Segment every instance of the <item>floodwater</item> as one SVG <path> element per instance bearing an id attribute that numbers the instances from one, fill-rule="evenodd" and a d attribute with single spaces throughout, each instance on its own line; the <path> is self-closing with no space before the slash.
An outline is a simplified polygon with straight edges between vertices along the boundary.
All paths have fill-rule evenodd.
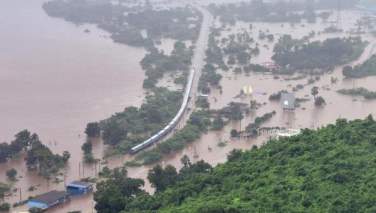
<path id="1" fill-rule="evenodd" d="M 59 19 L 49 18 L 42 8 L 43 0 L 24 1 L 20 0 L 6 0 L 1 2 L 0 13 L 0 115 L 1 120 L 0 131 L 0 141 L 10 141 L 17 132 L 23 129 L 27 129 L 38 134 L 44 143 L 57 153 L 62 153 L 65 149 L 71 153 L 71 159 L 67 169 L 67 181 L 78 179 L 79 163 L 82 158 L 81 146 L 85 139 L 83 132 L 85 127 L 88 122 L 104 119 L 128 106 L 139 106 L 144 98 L 144 92 L 142 88 L 144 73 L 139 64 L 145 53 L 143 49 L 113 43 L 107 33 L 91 25 L 77 26 Z M 27 174 L 22 157 L 9 163 L 0 165 L 0 181 L 5 181 L 5 171 L 14 166 L 22 177 L 13 187 L 22 189 L 22 198 L 26 199 L 30 195 L 34 195 L 53 188 L 53 184 L 49 183 L 33 174 Z M 30 186 L 42 185 L 33 193 L 26 190 Z M 17 192 L 15 196 L 11 201 L 18 200 L 19 196 Z M 84 32 L 87 28 L 89 33 Z"/>
<path id="2" fill-rule="evenodd" d="M 252 100 L 256 100 L 259 103 L 263 104 L 259 109 L 252 112 L 240 122 L 233 122 L 228 125 L 221 131 L 211 131 L 204 135 L 198 140 L 194 142 L 181 151 L 165 157 L 162 162 L 162 165 L 170 164 L 179 169 L 181 166 L 180 160 L 182 156 L 187 155 L 194 162 L 201 160 L 208 162 L 213 165 L 225 162 L 230 151 L 234 149 L 240 149 L 244 150 L 251 149 L 254 145 L 259 146 L 265 143 L 271 135 L 263 135 L 257 138 L 243 139 L 230 139 L 230 131 L 233 129 L 242 130 L 257 117 L 269 112 L 276 111 L 276 115 L 269 121 L 264 124 L 265 127 L 308 128 L 317 128 L 335 122 L 336 119 L 341 118 L 353 119 L 366 117 L 370 114 L 376 114 L 376 101 L 366 101 L 360 98 L 355 101 L 353 97 L 341 95 L 336 92 L 338 89 L 362 86 L 372 90 L 376 90 L 376 77 L 370 77 L 353 80 L 345 80 L 342 75 L 342 66 L 336 68 L 333 72 L 321 76 L 320 80 L 311 85 L 307 85 L 304 89 L 295 92 L 296 97 L 301 98 L 308 98 L 309 100 L 303 103 L 293 112 L 287 112 L 283 111 L 279 102 L 269 102 L 269 95 L 284 89 L 291 91 L 294 86 L 307 83 L 308 77 L 298 80 L 287 80 L 288 76 L 279 76 L 280 79 L 275 79 L 273 75 L 264 74 L 236 75 L 230 71 L 226 73 L 223 72 L 224 77 L 221 82 L 223 92 L 214 89 L 208 98 L 212 109 L 219 109 L 225 106 L 232 101 L 248 103 Z M 354 28 L 354 24 L 360 16 L 359 12 L 346 11 L 347 22 L 342 23 L 346 33 L 330 34 L 321 34 L 311 39 L 314 40 L 321 40 L 332 37 L 341 37 L 350 35 L 350 29 Z M 374 53 L 376 42 L 372 36 L 368 35 L 361 35 L 370 42 L 361 57 L 357 61 L 350 63 L 353 65 L 361 63 L 370 57 Z M 293 27 L 300 33 L 294 33 L 293 38 L 300 38 L 309 34 L 314 29 L 321 32 L 326 26 L 319 28 L 318 24 L 309 24 L 305 23 L 305 26 Z M 320 89 L 320 95 L 326 99 L 327 103 L 324 107 L 315 107 L 313 101 L 311 94 L 311 88 L 317 85 Z M 147 171 L 152 167 L 129 168 L 129 174 L 133 177 L 146 179 Z M 271 33 L 280 30 L 280 24 L 276 24 L 256 23 L 253 30 L 257 33 L 259 29 L 269 29 Z M 254 59 L 256 64 L 270 61 L 272 52 L 265 48 L 261 48 L 261 53 L 259 57 Z M 252 85 L 254 92 L 254 96 L 239 98 L 237 97 L 241 90 L 245 85 Z M 337 78 L 338 82 L 334 84 L 330 82 L 332 77 Z M 288 24 L 283 24 L 286 26 L 286 32 L 295 32 L 288 28 Z M 147 183 L 145 189 L 151 192 L 153 191 Z M 243 24 L 241 29 L 245 29 L 247 25 Z M 225 146 L 221 146 L 220 142 L 224 142 Z M 126 157 L 122 162 L 128 160 Z M 255 41 L 261 43 L 264 41 Z"/>
<path id="3" fill-rule="evenodd" d="M 42 1 L 24 2 L 20 0 L 7 1 L 6 6 L 0 9 L 0 30 L 6 34 L 0 33 L 0 41 L 10 41 L 1 43 L 1 47 L 7 51 L 0 52 L 0 97 L 5 97 L 0 100 L 0 116 L 5 125 L 0 128 L 1 139 L 9 141 L 18 130 L 28 128 L 38 133 L 45 142 L 55 151 L 61 152 L 68 149 L 73 155 L 66 172 L 66 181 L 92 176 L 104 165 L 86 166 L 84 172 L 79 162 L 82 158 L 80 147 L 84 140 L 82 132 L 87 122 L 104 118 L 128 105 L 139 105 L 143 100 L 142 82 L 144 75 L 138 63 L 145 53 L 143 50 L 115 44 L 106 38 L 106 33 L 92 26 L 75 26 L 61 20 L 48 18 L 40 8 Z M 223 131 L 211 131 L 179 152 L 164 158 L 162 164 L 170 164 L 181 169 L 180 157 L 187 154 L 193 162 L 203 159 L 213 165 L 225 162 L 228 152 L 234 149 L 249 149 L 254 145 L 262 145 L 268 139 L 265 135 L 255 139 L 244 139 L 236 140 L 230 139 L 230 130 L 235 129 L 243 129 L 258 116 L 275 110 L 277 114 L 263 126 L 276 126 L 294 128 L 316 128 L 332 122 L 341 117 L 352 119 L 363 118 L 371 113 L 376 113 L 376 101 L 367 101 L 337 94 L 338 89 L 362 86 L 376 91 L 375 77 L 352 80 L 343 80 L 340 66 L 332 73 L 323 75 L 320 80 L 295 93 L 298 98 L 307 97 L 311 99 L 293 112 L 283 112 L 278 102 L 269 102 L 268 96 L 283 89 L 291 90 L 294 85 L 307 83 L 307 78 L 294 81 L 286 81 L 282 75 L 279 80 L 270 75 L 257 74 L 245 75 L 235 75 L 231 72 L 225 73 L 221 83 L 224 93 L 214 90 L 209 98 L 212 109 L 221 108 L 232 101 L 248 103 L 252 100 L 266 104 L 239 122 L 233 122 L 226 126 Z M 15 188 L 22 188 L 22 198 L 54 189 L 63 189 L 63 182 L 57 184 L 49 183 L 33 174 L 25 175 L 22 157 L 10 163 L 0 166 L 0 181 L 5 178 L 4 172 L 7 168 L 16 167 L 24 178 L 17 182 Z M 293 29 L 288 25 L 256 23 L 253 30 L 255 39 L 259 30 L 274 32 L 293 32 L 295 38 L 303 37 L 314 29 L 320 30 L 317 24 L 302 26 L 298 25 Z M 51 212 L 65 212 L 80 209 L 92 213 L 94 204 L 91 196 L 73 200 L 67 204 L 52 210 Z M 320 95 L 326 99 L 327 105 L 322 108 L 314 107 L 310 91 L 312 86 L 320 86 Z M 146 179 L 147 173 L 151 166 L 128 169 L 131 177 Z M 108 166 L 112 168 L 120 166 L 132 158 L 128 156 L 108 158 Z M 253 59 L 256 64 L 269 61 L 272 53 L 270 49 L 262 48 L 260 56 Z M 371 36 L 366 36 L 370 43 L 362 57 L 356 63 L 360 63 L 368 58 L 372 52 L 376 43 Z M 242 88 L 251 84 L 255 92 L 253 97 L 236 98 Z M 99 140 L 94 147 L 95 156 L 100 157 L 104 148 Z M 353 27 L 353 21 L 358 18 L 357 14 L 352 14 L 343 25 Z M 343 36 L 343 34 L 320 34 L 313 39 L 321 40 L 330 36 Z M 234 28 L 229 32 L 237 32 L 243 29 L 248 29 L 248 24 L 244 24 Z M 36 192 L 27 192 L 28 185 L 40 185 Z M 173 44 L 171 40 L 162 49 L 170 53 Z M 332 84 L 330 80 L 332 76 L 338 78 L 338 83 Z M 145 188 L 149 193 L 154 191 L 147 182 Z M 10 200 L 14 201 L 20 198 L 16 192 Z M 90 33 L 83 32 L 86 28 L 90 28 Z M 224 142 L 226 146 L 221 146 L 218 142 Z M 29 9 L 21 12 L 19 8 Z M 263 48 L 263 41 L 258 41 Z M 29 4 L 23 8 L 21 4 Z M 15 27 L 15 21 L 19 26 Z"/>

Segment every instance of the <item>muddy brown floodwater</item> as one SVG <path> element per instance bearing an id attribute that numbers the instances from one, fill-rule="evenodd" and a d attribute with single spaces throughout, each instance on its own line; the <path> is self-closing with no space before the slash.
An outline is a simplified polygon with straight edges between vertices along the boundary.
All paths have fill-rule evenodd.
<path id="1" fill-rule="evenodd" d="M 41 8 L 43 0 L 24 1 L 20 0 L 6 0 L 0 9 L 0 98 L 0 140 L 10 141 L 16 132 L 25 128 L 38 133 L 43 141 L 55 152 L 62 153 L 65 149 L 72 153 L 72 158 L 65 171 L 67 182 L 83 177 L 95 177 L 95 166 L 86 166 L 84 174 L 78 172 L 82 158 L 81 146 L 85 139 L 82 132 L 87 122 L 103 119 L 127 106 L 139 106 L 145 96 L 141 86 L 144 76 L 139 63 L 146 51 L 113 43 L 106 33 L 91 25 L 77 26 L 58 19 L 49 18 Z M 298 98 L 308 96 L 311 100 L 301 105 L 295 112 L 283 112 L 279 103 L 269 102 L 269 95 L 283 89 L 291 90 L 294 85 L 307 83 L 307 78 L 295 81 L 286 81 L 283 77 L 275 80 L 273 76 L 261 74 L 236 75 L 231 72 L 223 73 L 224 77 L 221 82 L 223 93 L 215 89 L 209 97 L 212 109 L 221 108 L 232 101 L 248 103 L 252 100 L 266 104 L 239 122 L 233 122 L 226 126 L 223 131 L 211 131 L 179 152 L 164 158 L 162 164 L 170 164 L 181 169 L 180 157 L 187 155 L 195 162 L 202 159 L 214 165 L 225 162 L 228 152 L 234 149 L 249 149 L 254 145 L 263 145 L 269 136 L 265 135 L 255 139 L 234 140 L 229 138 L 231 129 L 242 129 L 256 117 L 272 111 L 278 112 L 265 126 L 278 126 L 294 128 L 316 128 L 333 122 L 340 117 L 351 119 L 364 117 L 371 113 L 376 113 L 376 102 L 359 99 L 355 101 L 353 97 L 336 94 L 338 89 L 362 86 L 376 91 L 376 77 L 371 77 L 354 80 L 343 80 L 340 66 L 332 73 L 323 75 L 319 81 L 295 93 Z M 22 189 L 22 199 L 51 190 L 64 188 L 64 183 L 55 184 L 48 182 L 34 174 L 27 173 L 22 157 L 9 163 L 0 165 L 0 181 L 5 181 L 5 171 L 10 168 L 16 168 L 22 177 L 13 187 Z M 290 33 L 296 38 L 301 38 L 313 30 L 322 31 L 324 27 L 317 24 L 307 24 L 303 27 L 298 25 L 293 28 L 285 23 L 283 28 L 278 24 L 255 23 L 253 31 L 255 39 L 258 31 L 267 29 L 276 34 Z M 48 212 L 64 213 L 78 209 L 84 212 L 93 212 L 94 203 L 91 196 L 71 200 L 73 201 Z M 320 86 L 320 95 L 326 99 L 327 105 L 322 108 L 315 108 L 310 93 L 311 86 Z M 361 16 L 358 12 L 346 11 L 343 26 L 349 30 L 354 27 L 354 22 Z M 255 64 L 270 61 L 273 43 L 268 43 L 269 49 L 262 49 L 259 57 L 252 59 Z M 129 168 L 129 176 L 146 179 L 147 172 L 152 166 L 143 166 L 136 168 Z M 364 36 L 370 43 L 362 57 L 352 64 L 360 63 L 368 58 L 373 51 L 376 43 L 372 36 Z M 123 156 L 108 159 L 108 167 L 114 168 L 122 165 L 133 157 Z M 245 85 L 252 85 L 255 92 L 253 97 L 235 98 Z M 103 144 L 99 141 L 94 144 L 94 155 L 99 158 L 103 153 Z M 225 34 L 247 29 L 250 24 L 240 23 Z M 312 39 L 320 40 L 329 37 L 349 35 L 348 34 L 321 34 Z M 162 42 L 160 48 L 168 52 L 172 49 L 173 41 Z M 20 194 L 16 193 L 6 199 L 11 202 L 18 201 Z M 28 192 L 29 186 L 38 186 L 36 191 Z M 335 84 L 331 84 L 331 76 L 340 80 Z M 146 183 L 145 189 L 152 193 L 153 189 Z M 226 146 L 220 146 L 218 142 L 225 142 Z M 84 29 L 89 29 L 91 33 L 84 33 Z M 261 47 L 267 42 L 259 41 Z"/>
<path id="2" fill-rule="evenodd" d="M 145 53 L 143 49 L 126 46 L 113 43 L 106 33 L 91 25 L 76 26 L 63 20 L 48 17 L 42 8 L 43 0 L 26 1 L 22 0 L 6 0 L 1 2 L 0 13 L 0 128 L 0 141 L 11 141 L 14 134 L 23 129 L 27 129 L 38 134 L 44 143 L 57 153 L 67 150 L 71 153 L 71 159 L 67 171 L 67 181 L 77 179 L 79 162 L 82 158 L 81 144 L 85 141 L 83 130 L 88 122 L 100 120 L 108 117 L 115 112 L 121 111 L 125 106 L 139 106 L 144 98 L 144 92 L 142 88 L 144 73 L 139 64 Z M 27 174 L 22 157 L 9 163 L 0 165 L 0 181 L 5 181 L 5 171 L 9 168 L 16 168 L 22 177 L 13 187 L 22 189 L 22 198 L 26 199 L 30 195 L 35 195 L 53 188 L 53 184 L 47 184 L 46 181 L 32 174 Z M 27 189 L 31 186 L 41 185 L 36 191 L 29 193 Z M 13 198 L 7 198 L 13 201 L 18 201 L 19 193 Z M 84 33 L 85 29 L 89 29 L 90 33 Z"/>

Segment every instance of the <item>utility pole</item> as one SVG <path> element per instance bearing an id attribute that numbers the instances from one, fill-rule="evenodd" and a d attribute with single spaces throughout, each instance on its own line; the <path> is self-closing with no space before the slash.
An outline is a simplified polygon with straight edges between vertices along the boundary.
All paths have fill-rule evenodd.
<path id="1" fill-rule="evenodd" d="M 82 168 L 83 178 L 85 178 L 85 168 L 84 164 L 82 164 Z"/>

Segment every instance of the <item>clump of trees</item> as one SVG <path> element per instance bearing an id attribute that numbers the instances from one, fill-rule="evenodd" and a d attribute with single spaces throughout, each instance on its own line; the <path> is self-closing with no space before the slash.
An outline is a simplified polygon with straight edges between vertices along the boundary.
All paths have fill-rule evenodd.
<path id="1" fill-rule="evenodd" d="M 338 93 L 346 95 L 357 96 L 361 96 L 365 98 L 370 100 L 372 99 L 376 99 L 376 92 L 372 91 L 370 91 L 367 89 L 363 87 L 358 87 L 360 88 L 346 89 L 342 89 L 337 91 Z"/>
<path id="2" fill-rule="evenodd" d="M 185 173 L 181 170 L 175 180 L 175 174 L 164 177 L 165 172 L 161 172 L 162 177 L 156 180 L 165 180 L 172 176 L 174 181 L 153 195 L 139 193 L 130 197 L 117 192 L 121 186 L 110 183 L 104 184 L 115 191 L 107 191 L 99 190 L 95 195 L 98 207 L 96 211 L 105 212 L 174 212 L 257 212 L 262 209 L 266 212 L 274 212 L 278 211 L 291 212 L 301 211 L 306 212 L 370 212 L 374 210 L 374 205 L 367 205 L 375 192 L 372 187 L 376 182 L 372 177 L 376 175 L 374 169 L 376 162 L 372 161 L 376 153 L 374 139 L 376 135 L 376 123 L 371 116 L 363 120 L 348 121 L 344 119 L 337 120 L 335 124 L 331 124 L 317 130 L 303 130 L 301 134 L 293 137 L 270 141 L 264 146 L 247 151 L 233 151 L 228 157 L 228 161 L 213 168 L 209 166 L 184 167 Z M 103 201 L 97 198 L 105 198 Z M 119 201 L 124 202 L 117 205 Z"/>
<path id="3" fill-rule="evenodd" d="M 343 74 L 345 77 L 352 78 L 359 78 L 363 77 L 372 76 L 376 75 L 376 55 L 372 55 L 370 58 L 363 63 L 359 65 L 353 66 L 355 67 L 349 66 L 345 66 L 343 69 Z"/>
<path id="4" fill-rule="evenodd" d="M 323 106 L 325 103 L 326 105 L 326 103 L 325 99 L 321 96 L 318 96 L 319 92 L 319 88 L 317 86 L 313 86 L 315 87 L 312 87 L 311 92 L 311 94 L 314 98 L 314 102 L 315 106 Z"/>
<path id="5" fill-rule="evenodd" d="M 27 130 L 23 130 L 21 131 L 15 135 L 15 139 L 8 144 L 9 143 L 1 143 L 0 146 L 0 163 L 4 163 L 8 161 L 10 159 L 27 150 L 27 149 L 30 145 L 30 140 L 32 136 L 30 132 Z"/>
<path id="6" fill-rule="evenodd" d="M 86 134 L 88 138 L 95 138 L 100 137 L 101 131 L 100 126 L 98 122 L 90 122 L 92 123 L 88 123 L 86 128 L 85 130 L 85 134 Z"/>
<path id="7" fill-rule="evenodd" d="M 155 88 L 152 93 L 147 96 L 145 103 L 142 104 L 140 108 L 132 107 L 127 107 L 123 112 L 117 113 L 107 119 L 100 122 L 100 125 L 103 139 L 105 144 L 112 146 L 114 151 L 120 153 L 125 153 L 129 151 L 131 147 L 143 141 L 163 128 L 174 116 L 177 112 L 180 106 L 180 105 L 176 103 L 180 103 L 183 95 L 179 92 L 169 90 L 165 88 Z"/>
<path id="8" fill-rule="evenodd" d="M 200 138 L 203 133 L 209 130 L 211 123 L 211 116 L 209 111 L 205 110 L 201 110 L 192 113 L 189 120 L 185 126 L 174 135 L 170 138 L 163 142 L 157 144 L 156 148 L 149 151 L 146 151 L 137 156 L 137 160 L 141 162 L 146 165 L 158 162 L 162 159 L 163 155 L 167 155 L 182 149 L 188 144 Z"/>
<path id="9" fill-rule="evenodd" d="M 7 170 L 6 174 L 8 179 L 11 181 L 16 181 L 17 179 L 17 173 L 18 173 L 16 169 L 12 168 L 12 169 Z"/>
<path id="10" fill-rule="evenodd" d="M 276 93 L 274 93 L 269 96 L 269 100 L 272 101 L 280 101 L 281 99 L 281 97 L 283 93 L 287 93 L 287 92 L 286 90 L 282 90 Z"/>
<path id="11" fill-rule="evenodd" d="M 84 24 L 86 23 L 95 24 L 100 28 L 107 31 L 111 34 L 111 38 L 116 42 L 134 46 L 143 46 L 148 47 L 153 44 L 153 41 L 162 38 L 169 38 L 179 40 L 195 40 L 198 35 L 202 19 L 202 14 L 190 7 L 181 7 L 169 9 L 154 10 L 150 4 L 136 6 L 124 5 L 117 5 L 104 1 L 96 1 L 94 2 L 81 0 L 77 1 L 63 1 L 55 0 L 44 3 L 43 7 L 49 16 L 61 18 L 76 24 Z M 146 31 L 146 35 L 141 32 Z"/>
<path id="12" fill-rule="evenodd" d="M 161 204 L 155 197 L 148 194 L 142 188 L 144 181 L 140 179 L 135 179 L 127 177 L 127 171 L 123 167 L 109 171 L 109 174 L 106 179 L 97 184 L 97 190 L 94 195 L 94 199 L 96 202 L 95 209 L 99 212 L 114 213 L 121 212 L 126 210 L 140 212 L 139 206 L 143 201 L 148 202 L 149 206 L 142 207 L 147 211 L 154 209 L 158 209 Z M 198 178 L 203 175 L 210 173 L 212 171 L 212 167 L 208 164 L 202 161 L 198 161 L 197 163 L 191 163 L 190 159 L 186 155 L 181 159 L 183 166 L 178 173 L 176 168 L 170 165 L 163 167 L 159 165 L 156 166 L 148 172 L 148 180 L 156 190 L 156 194 L 161 194 L 167 191 L 169 187 L 174 186 L 178 182 L 192 179 L 193 178 Z"/>
<path id="13" fill-rule="evenodd" d="M 53 154 L 51 150 L 41 142 L 38 135 L 34 133 L 32 134 L 27 130 L 23 130 L 15 135 L 15 139 L 9 144 L 5 143 L 0 144 L 0 162 L 6 162 L 13 157 L 21 153 L 26 153 L 25 161 L 28 169 L 33 170 L 38 170 L 39 174 L 45 177 L 49 177 L 55 174 L 66 164 L 70 157 L 70 152 L 64 151 L 62 155 Z M 8 174 L 14 174 L 14 171 L 12 171 Z"/>
<path id="14" fill-rule="evenodd" d="M 86 142 L 81 146 L 81 150 L 83 151 L 84 155 L 84 162 L 89 163 L 94 163 L 96 159 L 95 159 L 93 154 L 92 151 L 92 139 L 95 138 L 99 138 L 101 135 L 101 130 L 100 123 L 98 122 L 91 122 L 93 123 L 88 123 L 86 129 L 85 128 L 85 133 L 87 136 Z"/>
<path id="15" fill-rule="evenodd" d="M 29 139 L 29 145 L 26 157 L 25 159 L 28 170 L 36 170 L 42 177 L 48 178 L 58 173 L 59 170 L 65 166 L 68 161 L 70 157 L 70 153 L 68 151 L 64 151 L 62 155 L 53 154 L 51 150 L 40 141 L 38 135 L 34 134 Z"/>
<path id="16" fill-rule="evenodd" d="M 1 203 L 0 206 L 0 212 L 9 212 L 10 208 L 11 207 L 9 203 Z"/>
<path id="17" fill-rule="evenodd" d="M 0 200 L 3 200 L 6 194 L 6 193 L 10 191 L 10 186 L 4 183 L 0 182 Z"/>
<path id="18" fill-rule="evenodd" d="M 146 193 L 140 188 L 144 185 L 144 181 L 140 179 L 133 179 L 128 177 L 128 173 L 126 169 L 122 168 L 118 168 L 111 171 L 110 170 L 106 180 L 99 182 L 96 186 L 97 190 L 94 194 L 94 200 L 96 201 L 95 208 L 98 212 L 115 213 L 120 212 L 134 200 L 138 197 L 145 197 Z"/>
<path id="19" fill-rule="evenodd" d="M 93 156 L 92 149 L 92 144 L 90 140 L 87 140 L 81 147 L 82 152 L 83 150 L 84 156 L 84 162 L 89 163 L 94 163 L 95 161 L 94 154 Z"/>
<path id="20" fill-rule="evenodd" d="M 162 51 L 160 51 L 156 48 L 154 46 L 149 48 L 149 52 L 145 56 L 140 63 L 142 67 L 145 71 L 147 77 L 144 81 L 143 88 L 150 89 L 155 87 L 159 79 L 163 77 L 167 73 L 171 73 L 176 76 L 178 75 L 177 71 L 183 72 L 183 79 L 178 80 L 178 83 L 182 83 L 185 84 L 191 63 L 191 59 L 193 54 L 193 50 L 185 45 L 185 43 L 179 41 L 174 44 L 174 48 L 171 55 L 167 55 Z"/>
<path id="21" fill-rule="evenodd" d="M 353 38 L 331 38 L 324 41 L 307 42 L 300 40 L 293 39 L 290 35 L 285 35 L 280 38 L 274 49 L 274 54 L 272 58 L 284 71 L 292 73 L 297 71 L 302 72 L 308 72 L 310 73 L 315 72 L 320 73 L 332 70 L 335 66 L 344 64 L 352 61 L 358 58 L 364 50 L 365 44 L 359 37 Z"/>
<path id="22" fill-rule="evenodd" d="M 249 124 L 246 128 L 245 131 L 249 136 L 254 137 L 258 135 L 259 133 L 258 131 L 261 126 L 266 122 L 270 120 L 276 113 L 277 112 L 273 111 L 269 113 L 266 113 L 263 115 L 255 118 L 254 122 Z"/>

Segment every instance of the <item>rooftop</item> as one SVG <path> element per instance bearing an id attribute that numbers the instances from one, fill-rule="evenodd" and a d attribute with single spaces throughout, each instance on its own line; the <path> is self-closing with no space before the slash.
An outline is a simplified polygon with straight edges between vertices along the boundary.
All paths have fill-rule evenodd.
<path id="1" fill-rule="evenodd" d="M 50 205 L 54 203 L 58 200 L 59 200 L 68 196 L 68 195 L 69 194 L 64 191 L 57 191 L 56 190 L 49 192 L 35 197 L 29 201 L 44 203 L 48 205 Z"/>
<path id="2" fill-rule="evenodd" d="M 295 107 L 295 95 L 291 93 L 282 93 L 281 96 L 281 101 L 283 108 L 288 109 L 294 109 Z"/>
<path id="3" fill-rule="evenodd" d="M 93 185 L 92 183 L 79 181 L 74 181 L 70 183 L 69 182 L 68 186 L 77 187 L 89 187 Z"/>

